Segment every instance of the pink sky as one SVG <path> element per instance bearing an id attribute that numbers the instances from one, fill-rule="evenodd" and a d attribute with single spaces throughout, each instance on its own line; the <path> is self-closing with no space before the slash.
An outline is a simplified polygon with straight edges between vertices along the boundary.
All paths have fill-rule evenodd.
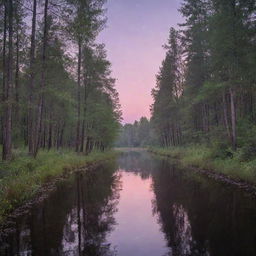
<path id="1" fill-rule="evenodd" d="M 131 123 L 143 116 L 150 117 L 150 112 L 149 108 L 152 103 L 151 90 L 155 85 L 155 75 L 157 74 L 165 53 L 162 46 L 167 41 L 169 30 L 171 26 L 177 27 L 177 23 L 182 23 L 182 18 L 177 9 L 180 7 L 181 0 L 108 0 L 106 7 L 108 8 L 107 15 L 108 19 L 107 28 L 103 31 L 99 37 L 99 42 L 105 42 L 108 53 L 108 57 L 112 64 L 113 75 L 117 80 L 117 89 L 119 93 L 120 101 L 122 108 L 124 123 Z"/>

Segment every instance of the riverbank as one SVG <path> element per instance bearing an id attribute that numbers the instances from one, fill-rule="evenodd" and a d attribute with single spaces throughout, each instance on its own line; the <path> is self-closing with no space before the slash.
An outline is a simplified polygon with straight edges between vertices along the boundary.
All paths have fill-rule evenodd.
<path id="1" fill-rule="evenodd" d="M 111 151 L 105 153 L 95 152 L 87 156 L 77 154 L 70 151 L 64 151 L 60 152 L 54 151 L 41 151 L 36 159 L 30 157 L 24 152 L 20 151 L 15 153 L 15 158 L 9 162 L 0 162 L 0 224 L 4 220 L 7 215 L 30 199 L 34 197 L 42 187 L 60 177 L 66 176 L 74 170 L 84 167 L 87 167 L 95 163 L 107 160 L 112 158 L 118 153 Z"/>
<path id="2" fill-rule="evenodd" d="M 216 157 L 214 150 L 208 147 L 200 145 L 193 145 L 195 146 L 184 147 L 166 148 L 168 149 L 160 148 L 150 148 L 149 151 L 156 154 L 173 158 L 178 160 L 183 167 L 191 167 L 200 170 L 208 172 L 209 176 L 213 176 L 214 178 L 223 180 L 229 183 L 236 183 L 243 187 L 247 184 L 252 186 L 256 186 L 256 158 L 249 161 L 241 161 L 239 151 L 233 154 L 232 158 L 230 157 L 223 158 L 219 157 Z"/>

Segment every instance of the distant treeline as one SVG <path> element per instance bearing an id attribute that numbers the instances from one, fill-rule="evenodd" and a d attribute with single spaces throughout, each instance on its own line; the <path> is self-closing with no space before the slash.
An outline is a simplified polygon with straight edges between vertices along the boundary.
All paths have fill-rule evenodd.
<path id="1" fill-rule="evenodd" d="M 145 117 L 143 117 L 138 121 L 136 121 L 132 124 L 126 124 L 122 126 L 119 135 L 118 140 L 117 140 L 115 145 L 118 147 L 145 147 L 154 144 L 154 136 L 150 121 Z"/>
<path id="2" fill-rule="evenodd" d="M 180 10 L 186 22 L 180 25 L 180 30 L 171 29 L 168 41 L 165 46 L 166 54 L 157 77 L 157 83 L 152 92 L 154 102 L 151 108 L 152 117 L 151 122 L 159 145 L 166 147 L 195 143 L 204 143 L 208 144 L 217 143 L 224 144 L 234 150 L 238 147 L 249 147 L 256 152 L 256 27 L 256 2 L 252 0 L 184 0 Z"/>
<path id="3" fill-rule="evenodd" d="M 34 1 L 26 0 L 3 0 L 0 4 L 0 83 L 1 87 L 0 118 L 0 131 L 1 135 L 0 142 L 3 146 L 2 159 L 7 160 L 12 159 L 12 148 L 27 146 L 29 154 L 35 157 L 41 147 L 47 149 L 65 147 L 72 147 L 78 152 L 83 152 L 87 153 L 96 148 L 102 150 L 112 145 L 119 128 L 120 112 L 117 92 L 114 87 L 115 81 L 111 76 L 110 64 L 106 57 L 104 46 L 96 43 L 96 38 L 98 34 L 104 27 L 106 19 L 104 15 L 103 0 L 65 0 L 61 1 L 53 0 Z"/>

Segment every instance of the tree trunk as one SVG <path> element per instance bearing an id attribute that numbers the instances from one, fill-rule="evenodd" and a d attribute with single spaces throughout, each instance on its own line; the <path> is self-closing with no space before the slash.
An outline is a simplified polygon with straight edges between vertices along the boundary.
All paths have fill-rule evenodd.
<path id="1" fill-rule="evenodd" d="M 233 150 L 236 150 L 237 145 L 236 138 L 236 112 L 235 105 L 234 92 L 232 88 L 229 89 L 230 95 L 230 99 L 231 115 L 232 132 L 232 146 Z"/>
<path id="2" fill-rule="evenodd" d="M 86 132 L 86 120 L 87 104 L 87 95 L 88 97 L 87 92 L 88 94 L 87 89 L 87 84 L 86 73 L 84 76 L 84 100 L 83 105 L 84 103 L 83 108 L 83 117 L 82 128 L 81 141 L 80 152 L 84 152 L 84 147 Z"/>
<path id="3" fill-rule="evenodd" d="M 52 147 L 52 123 L 50 119 L 49 129 L 48 142 L 48 149 L 49 151 Z"/>
<path id="4" fill-rule="evenodd" d="M 63 124 L 61 128 L 60 129 L 59 139 L 57 149 L 60 149 L 58 148 L 63 147 L 63 138 L 65 126 L 65 122 L 63 122 Z M 60 127 L 61 125 L 62 121 L 61 123 L 60 121 Z"/>
<path id="5" fill-rule="evenodd" d="M 8 3 L 4 2 L 4 20 L 3 37 L 3 49 L 2 53 L 3 63 L 2 61 L 3 69 L 3 78 L 2 83 L 3 81 L 2 88 L 2 95 L 1 99 L 4 104 L 5 102 L 6 78 L 7 71 L 6 62 L 6 47 L 7 29 L 7 4 Z M 4 112 L 1 118 L 2 130 L 1 139 L 2 145 L 4 142 L 4 137 L 5 123 L 4 121 L 5 117 Z"/>
<path id="6" fill-rule="evenodd" d="M 83 120 L 82 124 L 81 139 L 80 148 L 80 152 L 84 152 L 84 148 L 85 134 L 85 120 Z"/>
<path id="7" fill-rule="evenodd" d="M 7 6 L 8 4 L 8 13 L 9 33 L 8 38 L 9 36 L 8 45 L 9 50 L 8 57 L 8 64 L 7 81 L 5 93 L 5 100 L 4 105 L 5 103 L 4 114 L 5 115 L 4 122 L 4 126 L 3 137 L 4 139 L 2 157 L 3 160 L 9 160 L 11 159 L 12 149 L 12 99 L 12 92 L 11 92 L 13 85 L 13 4 L 12 0 L 9 0 Z"/>
<path id="8" fill-rule="evenodd" d="M 29 89 L 28 110 L 28 142 L 29 154 L 33 156 L 34 148 L 34 135 L 35 131 L 33 113 L 33 98 L 35 74 L 35 42 L 36 24 L 37 0 L 34 0 L 33 5 L 32 29 L 31 38 L 30 59 L 30 70 Z"/>
<path id="9" fill-rule="evenodd" d="M 19 21 L 18 17 L 17 8 L 16 9 L 16 44 L 16 59 L 15 76 L 15 100 L 16 106 L 15 110 L 16 114 L 16 120 L 19 124 L 19 56 L 20 58 L 19 53 L 20 42 L 19 31 L 19 24 L 18 26 Z"/>
<path id="10" fill-rule="evenodd" d="M 41 89 L 39 97 L 39 101 L 37 115 L 36 129 L 35 140 L 35 145 L 34 149 L 33 156 L 36 157 L 39 149 L 40 143 L 41 134 L 42 126 L 42 121 L 44 105 L 44 93 L 43 91 L 45 87 L 46 83 L 46 51 L 48 36 L 47 38 L 48 32 L 48 25 L 47 21 L 48 17 L 48 0 L 45 0 L 44 13 L 44 23 L 43 42 L 42 61 L 42 65 L 41 82 L 40 89 Z"/>
<path id="11" fill-rule="evenodd" d="M 226 129 L 228 137 L 232 142 L 231 136 L 229 124 L 228 119 L 228 113 L 227 108 L 226 97 L 225 93 L 222 94 L 223 106 L 224 122 Z"/>
<path id="12" fill-rule="evenodd" d="M 79 37 L 78 46 L 78 68 L 77 72 L 78 74 L 77 91 L 77 119 L 78 117 L 77 121 L 76 136 L 76 152 L 80 151 L 79 150 L 80 140 L 81 139 L 80 132 L 80 128 L 81 104 L 80 88 L 81 86 L 81 49 L 82 45 L 81 40 Z"/>

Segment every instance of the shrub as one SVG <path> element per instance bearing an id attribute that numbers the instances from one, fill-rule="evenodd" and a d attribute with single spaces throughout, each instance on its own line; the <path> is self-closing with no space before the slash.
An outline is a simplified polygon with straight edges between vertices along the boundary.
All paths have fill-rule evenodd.
<path id="1" fill-rule="evenodd" d="M 227 143 L 223 142 L 215 142 L 212 148 L 212 157 L 215 158 L 225 159 L 228 158 L 233 158 L 233 152 L 231 148 L 229 147 Z"/>
<path id="2" fill-rule="evenodd" d="M 240 160 L 243 161 L 249 161 L 255 158 L 256 156 L 256 142 L 253 142 L 249 143 L 243 146 L 240 151 Z"/>

